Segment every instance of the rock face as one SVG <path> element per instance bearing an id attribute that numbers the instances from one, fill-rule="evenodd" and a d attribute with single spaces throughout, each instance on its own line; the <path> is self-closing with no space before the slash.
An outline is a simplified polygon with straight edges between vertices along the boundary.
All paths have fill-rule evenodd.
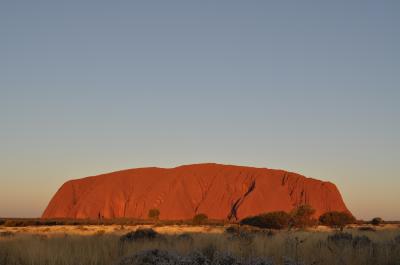
<path id="1" fill-rule="evenodd" d="M 236 220 L 249 216 L 271 211 L 283 210 L 288 211 L 301 204 L 310 204 L 316 211 L 316 217 L 328 211 L 348 211 L 338 190 L 334 184 L 317 180 L 281 170 L 214 164 L 196 164 L 167 169 L 154 167 L 125 170 L 66 182 L 56 193 L 43 213 L 42 218 L 90 218 L 97 219 L 99 215 L 105 218 L 147 218 L 148 210 L 156 207 L 160 212 L 160 219 L 178 220 L 185 219 L 191 219 L 195 214 L 204 213 L 213 219 L 225 219 Z"/>

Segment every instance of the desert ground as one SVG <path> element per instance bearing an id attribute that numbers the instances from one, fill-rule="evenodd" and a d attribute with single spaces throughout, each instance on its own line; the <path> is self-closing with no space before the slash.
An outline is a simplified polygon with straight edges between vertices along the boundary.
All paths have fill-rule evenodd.
<path id="1" fill-rule="evenodd" d="M 67 225 L 12 227 L 0 226 L 0 265 L 90 265 L 169 264 L 232 264 L 309 265 L 314 264 L 353 265 L 364 264 L 396 265 L 400 264 L 400 225 L 364 226 L 353 226 L 340 231 L 321 226 L 307 229 L 281 230 L 266 230 L 234 225 L 205 225 L 201 226 L 185 225 L 159 225 Z"/>

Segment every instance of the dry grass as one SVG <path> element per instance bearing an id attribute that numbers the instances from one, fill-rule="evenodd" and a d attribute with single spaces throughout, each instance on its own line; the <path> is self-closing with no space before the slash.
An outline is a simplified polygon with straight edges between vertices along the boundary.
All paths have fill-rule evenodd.
<path id="1" fill-rule="evenodd" d="M 119 225 L 101 226 L 82 226 L 22 227 L 0 227 L 0 265 L 109 265 L 113 264 L 123 256 L 149 249 L 161 249 L 184 255 L 196 250 L 203 252 L 213 250 L 231 254 L 237 257 L 268 257 L 273 260 L 275 264 L 284 264 L 284 260 L 292 260 L 294 264 L 313 264 L 352 265 L 365 264 L 396 265 L 400 264 L 400 242 L 396 242 L 395 238 L 400 236 L 400 230 L 397 226 L 380 228 L 376 231 L 359 231 L 356 227 L 343 231 L 353 235 L 353 237 L 367 236 L 371 241 L 357 245 L 355 240 L 348 242 L 328 242 L 328 236 L 336 232 L 322 227 L 307 231 L 276 231 L 272 233 L 259 230 L 242 230 L 231 233 L 225 233 L 223 227 L 205 226 L 173 226 L 153 227 L 164 236 L 153 240 L 142 240 L 135 242 L 123 242 L 119 240 L 120 236 L 138 228 L 135 226 L 123 226 Z M 190 235 L 185 237 L 179 237 L 182 233 Z"/>

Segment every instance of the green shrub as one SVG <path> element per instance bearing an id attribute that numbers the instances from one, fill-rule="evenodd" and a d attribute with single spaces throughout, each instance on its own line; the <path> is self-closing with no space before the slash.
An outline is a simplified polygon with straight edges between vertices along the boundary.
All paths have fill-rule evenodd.
<path id="1" fill-rule="evenodd" d="M 205 214 L 201 213 L 196 215 L 193 217 L 193 224 L 199 225 L 202 224 L 206 223 L 208 219 L 208 216 Z"/>
<path id="2" fill-rule="evenodd" d="M 121 236 L 120 239 L 121 242 L 132 242 L 140 240 L 153 240 L 162 236 L 154 230 L 150 228 L 140 228 L 135 231 L 133 231 Z"/>
<path id="3" fill-rule="evenodd" d="M 372 219 L 371 222 L 372 225 L 377 226 L 383 223 L 383 219 L 379 217 L 376 217 Z"/>
<path id="4" fill-rule="evenodd" d="M 240 224 L 245 225 L 249 225 L 261 228 L 276 229 L 283 229 L 288 227 L 291 218 L 289 214 L 283 211 L 278 211 L 276 212 L 272 212 L 259 215 L 245 218 L 241 220 Z"/>
<path id="5" fill-rule="evenodd" d="M 331 212 L 324 213 L 324 214 L 320 216 L 319 220 L 321 224 L 336 228 L 340 228 L 343 229 L 346 225 L 354 223 L 356 221 L 354 217 L 350 214 L 346 212 L 331 211 Z"/>
<path id="6" fill-rule="evenodd" d="M 159 209 L 153 208 L 154 209 L 150 209 L 148 213 L 148 217 L 151 219 L 158 220 L 159 218 L 160 213 Z"/>
<path id="7" fill-rule="evenodd" d="M 310 205 L 306 204 L 299 206 L 292 210 L 291 215 L 291 224 L 296 227 L 301 227 L 301 228 L 314 225 L 317 223 L 315 219 L 313 219 L 313 214 L 314 216 L 315 211 Z"/>

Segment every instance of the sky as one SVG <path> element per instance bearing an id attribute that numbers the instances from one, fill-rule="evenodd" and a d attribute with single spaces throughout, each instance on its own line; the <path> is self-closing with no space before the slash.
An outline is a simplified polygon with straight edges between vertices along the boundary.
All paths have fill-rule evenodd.
<path id="1" fill-rule="evenodd" d="M 0 4 L 0 217 L 39 217 L 54 193 L 67 180 L 129 168 L 150 166 L 169 167 L 193 163 L 210 162 L 284 169 L 336 184 L 349 208 L 357 218 L 368 219 L 379 216 L 387 220 L 400 220 L 400 1 L 118 1 L 89 1 L 85 0 L 53 1 L 3 0 Z"/>

